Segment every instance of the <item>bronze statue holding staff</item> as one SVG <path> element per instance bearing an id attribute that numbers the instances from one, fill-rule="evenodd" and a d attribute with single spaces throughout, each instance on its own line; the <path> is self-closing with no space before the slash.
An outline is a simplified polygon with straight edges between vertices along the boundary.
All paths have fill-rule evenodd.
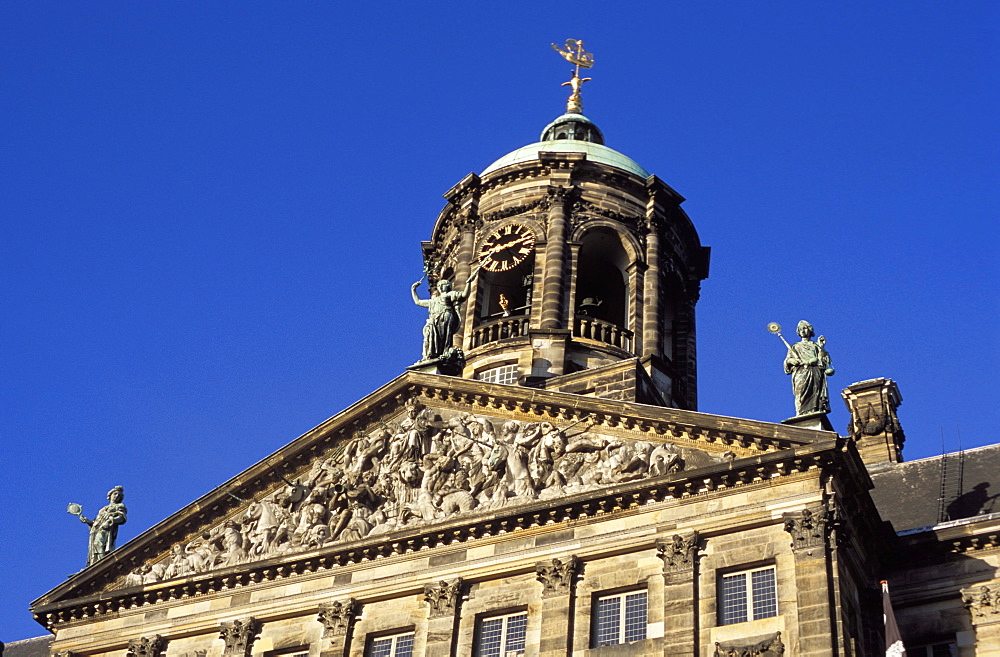
<path id="1" fill-rule="evenodd" d="M 796 332 L 802 340 L 794 344 L 789 344 L 781 334 L 781 326 L 773 322 L 768 325 L 768 330 L 778 336 L 788 349 L 784 364 L 785 373 L 791 375 L 793 392 L 796 398 L 796 417 L 817 414 L 826 414 L 831 412 L 826 378 L 834 374 L 830 356 L 825 349 L 826 338 L 821 335 L 815 343 L 811 338 L 815 335 L 812 325 L 803 319 L 798 323 Z"/>

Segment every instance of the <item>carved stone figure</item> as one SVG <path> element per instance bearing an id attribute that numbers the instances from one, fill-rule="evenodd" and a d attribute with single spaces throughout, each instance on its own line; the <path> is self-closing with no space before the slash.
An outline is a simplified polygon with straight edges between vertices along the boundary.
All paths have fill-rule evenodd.
<path id="1" fill-rule="evenodd" d="M 796 401 L 796 415 L 801 416 L 816 413 L 830 413 L 830 408 L 827 381 L 827 377 L 834 374 L 829 354 L 825 351 L 825 338 L 821 335 L 817 342 L 811 341 L 815 331 L 809 322 L 803 320 L 798 323 L 797 332 L 801 339 L 798 343 L 791 344 L 784 362 L 784 372 L 792 376 L 792 386 Z"/>
<path id="2" fill-rule="evenodd" d="M 153 635 L 136 639 L 129 640 L 127 653 L 126 657 L 158 657 L 164 651 L 167 641 L 159 635 Z"/>
<path id="3" fill-rule="evenodd" d="M 119 525 L 125 524 L 127 509 L 123 503 L 124 495 L 122 486 L 117 486 L 107 493 L 109 504 L 99 510 L 97 515 L 92 521 L 81 514 L 78 516 L 82 522 L 90 526 L 87 566 L 94 564 L 115 549 L 118 530 Z"/>
<path id="4" fill-rule="evenodd" d="M 424 588 L 424 596 L 430 607 L 430 617 L 433 618 L 452 615 L 456 613 L 461 594 L 462 578 L 457 578 L 450 581 L 442 581 L 435 584 L 427 584 Z"/>
<path id="5" fill-rule="evenodd" d="M 443 520 L 458 514 L 473 513 L 541 499 L 550 499 L 651 476 L 674 473 L 684 468 L 683 450 L 676 446 L 594 435 L 585 430 L 570 431 L 587 418 L 562 428 L 551 421 L 530 422 L 511 420 L 504 422 L 467 412 L 432 409 L 410 397 L 397 419 L 377 420 L 370 429 L 357 434 L 331 456 L 319 458 L 295 480 L 283 483 L 191 541 L 179 542 L 157 563 L 138 567 L 125 578 L 124 586 L 139 586 L 291 553 L 318 549 L 335 542 L 357 541 L 376 535 Z"/>
<path id="6" fill-rule="evenodd" d="M 416 293 L 421 281 L 415 282 L 411 287 L 411 295 L 416 305 L 428 308 L 428 318 L 423 330 L 423 350 L 421 363 L 433 361 L 443 356 L 448 349 L 452 347 L 452 339 L 459 327 L 459 304 L 468 297 L 472 283 L 479 271 L 478 265 L 470 275 L 463 290 L 459 291 L 452 290 L 451 282 L 446 280 L 439 281 L 436 286 L 436 292 L 428 299 L 420 299 Z"/>
<path id="7" fill-rule="evenodd" d="M 748 643 L 741 641 L 716 642 L 714 657 L 770 657 L 784 654 L 786 648 L 781 640 L 781 633 L 780 631 L 753 643 Z"/>
<path id="8" fill-rule="evenodd" d="M 246 618 L 222 623 L 220 629 L 220 636 L 225 642 L 224 657 L 250 657 L 253 644 L 261 630 L 261 623 L 253 617 Z"/>
<path id="9" fill-rule="evenodd" d="M 556 558 L 536 564 L 537 580 L 543 584 L 543 597 L 549 597 L 571 593 L 573 581 L 579 567 L 579 561 L 575 555 L 563 560 Z"/>

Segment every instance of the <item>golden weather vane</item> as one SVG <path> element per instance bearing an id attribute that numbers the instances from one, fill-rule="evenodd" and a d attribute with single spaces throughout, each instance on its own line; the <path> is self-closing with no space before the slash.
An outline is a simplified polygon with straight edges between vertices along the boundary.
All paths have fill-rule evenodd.
<path id="1" fill-rule="evenodd" d="M 571 86 L 572 92 L 567 102 L 567 112 L 577 113 L 582 112 L 582 102 L 580 92 L 583 83 L 592 79 L 588 78 L 579 78 L 579 68 L 591 68 L 595 62 L 593 54 L 583 49 L 583 40 L 567 39 L 565 50 L 552 43 L 551 47 L 565 59 L 575 65 L 571 79 L 560 86 Z"/>

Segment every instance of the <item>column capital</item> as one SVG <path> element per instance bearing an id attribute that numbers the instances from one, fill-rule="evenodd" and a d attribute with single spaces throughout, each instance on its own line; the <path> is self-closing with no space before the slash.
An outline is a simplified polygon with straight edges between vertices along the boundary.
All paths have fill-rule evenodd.
<path id="1" fill-rule="evenodd" d="M 128 641 L 127 657 L 158 657 L 164 651 L 167 641 L 161 635 L 156 634 Z"/>
<path id="2" fill-rule="evenodd" d="M 220 627 L 220 638 L 225 641 L 225 647 L 223 655 L 227 657 L 250 657 L 253 644 L 260 632 L 262 625 L 255 617 L 250 617 L 222 623 Z"/>
<path id="3" fill-rule="evenodd" d="M 346 636 L 360 609 L 360 604 L 353 598 L 348 598 L 347 600 L 321 604 L 318 611 L 317 619 L 324 627 L 323 638 L 331 638 L 342 636 Z"/>
<path id="4" fill-rule="evenodd" d="M 459 607 L 463 580 L 459 577 L 452 580 L 425 585 L 424 590 L 425 600 L 430 608 L 430 619 L 456 615 Z"/>
<path id="5" fill-rule="evenodd" d="M 554 558 L 536 563 L 536 579 L 543 584 L 543 597 L 552 597 L 571 593 L 575 577 L 579 571 L 581 561 L 573 555 L 565 559 Z"/>

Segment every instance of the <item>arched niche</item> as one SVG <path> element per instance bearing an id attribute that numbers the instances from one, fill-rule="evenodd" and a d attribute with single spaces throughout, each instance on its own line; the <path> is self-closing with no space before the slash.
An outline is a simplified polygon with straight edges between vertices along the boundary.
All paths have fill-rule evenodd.
<path id="1" fill-rule="evenodd" d="M 586 316 L 607 322 L 623 329 L 628 329 L 629 307 L 629 267 L 635 260 L 636 249 L 615 227 L 608 225 L 589 226 L 578 239 L 580 245 L 577 263 L 575 304 L 574 315 Z"/>
<path id="2" fill-rule="evenodd" d="M 660 290 L 662 329 L 661 333 L 662 337 L 661 350 L 664 357 L 671 362 L 676 361 L 676 349 L 679 335 L 677 329 L 683 295 L 683 285 L 676 273 L 668 271 L 663 275 Z"/>

